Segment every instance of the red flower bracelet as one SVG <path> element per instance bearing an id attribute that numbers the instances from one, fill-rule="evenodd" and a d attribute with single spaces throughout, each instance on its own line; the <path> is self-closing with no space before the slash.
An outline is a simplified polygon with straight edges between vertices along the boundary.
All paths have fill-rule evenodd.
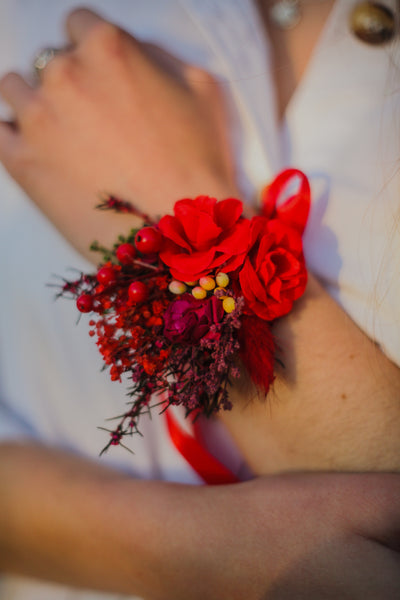
<path id="1" fill-rule="evenodd" d="M 310 188 L 306 176 L 294 168 L 280 173 L 263 192 L 261 214 L 250 219 L 244 217 L 242 201 L 230 198 L 220 201 L 206 196 L 176 201 L 173 216 L 166 215 L 156 222 L 130 204 L 111 196 L 99 205 L 99 209 L 110 209 L 142 217 L 145 226 L 121 237 L 110 251 L 94 243 L 91 248 L 104 254 L 96 274 L 81 274 L 77 280 L 64 282 L 58 296 L 73 297 L 80 313 L 92 313 L 89 334 L 97 337 L 97 345 L 113 380 L 120 380 L 123 373 L 130 380 L 129 409 L 122 415 L 105 448 L 120 443 L 123 437 L 138 431 L 138 419 L 153 403 L 165 409 L 170 405 L 184 405 L 188 414 L 194 411 L 209 415 L 220 409 L 230 409 L 229 387 L 240 372 L 240 363 L 244 364 L 254 382 L 266 393 L 274 379 L 275 345 L 270 326 L 274 320 L 287 314 L 306 288 L 307 276 L 301 238 L 307 221 L 310 203 Z M 283 193 L 297 179 L 297 192 L 280 202 Z"/>

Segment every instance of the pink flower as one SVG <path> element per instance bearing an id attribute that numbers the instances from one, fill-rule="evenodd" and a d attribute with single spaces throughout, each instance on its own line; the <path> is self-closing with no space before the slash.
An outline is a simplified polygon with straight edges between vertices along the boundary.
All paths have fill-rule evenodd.
<path id="1" fill-rule="evenodd" d="M 220 323 L 224 316 L 224 312 L 221 301 L 214 296 L 203 300 L 198 300 L 189 294 L 185 294 L 180 298 L 175 300 L 170 303 L 164 315 L 164 334 L 167 339 L 175 343 L 184 343 L 195 344 L 202 338 L 210 333 L 210 328 L 214 325 Z"/>

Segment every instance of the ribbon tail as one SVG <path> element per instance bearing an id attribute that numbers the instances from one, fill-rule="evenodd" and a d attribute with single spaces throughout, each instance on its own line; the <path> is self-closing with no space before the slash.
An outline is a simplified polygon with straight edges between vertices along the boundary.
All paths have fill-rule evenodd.
<path id="1" fill-rule="evenodd" d="M 168 431 L 172 442 L 177 450 L 203 480 L 207 485 L 218 485 L 238 483 L 241 480 L 235 475 L 208 451 L 201 443 L 198 436 L 193 436 L 186 432 L 180 425 L 168 408 L 165 413 Z"/>

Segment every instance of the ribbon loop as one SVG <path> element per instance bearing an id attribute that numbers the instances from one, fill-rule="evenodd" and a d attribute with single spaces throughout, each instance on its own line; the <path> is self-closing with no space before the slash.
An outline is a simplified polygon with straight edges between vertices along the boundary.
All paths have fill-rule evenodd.
<path id="1" fill-rule="evenodd" d="M 291 168 L 283 171 L 274 179 L 272 183 L 264 188 L 262 192 L 262 214 L 268 218 L 276 218 L 295 229 L 302 235 L 305 228 L 310 208 L 311 195 L 309 182 L 305 174 L 297 169 Z M 287 199 L 283 204 L 278 205 L 278 201 L 285 189 L 295 179 L 300 179 L 299 190 Z"/>

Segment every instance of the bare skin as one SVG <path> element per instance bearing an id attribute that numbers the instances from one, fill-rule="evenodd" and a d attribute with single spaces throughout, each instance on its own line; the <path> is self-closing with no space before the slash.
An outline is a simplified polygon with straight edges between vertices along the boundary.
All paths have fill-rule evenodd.
<path id="1" fill-rule="evenodd" d="M 400 477 L 393 475 L 305 475 L 259 478 L 247 483 L 229 486 L 201 487 L 134 480 L 102 466 L 59 451 L 32 445 L 4 444 L 0 449 L 0 569 L 73 585 L 122 593 L 137 594 L 152 600 L 220 600 L 308 599 L 396 600 L 400 586 L 400 555 L 394 549 L 400 545 Z"/>
<path id="2" fill-rule="evenodd" d="M 187 487 L 168 486 L 130 481 L 116 474 L 110 490 L 110 473 L 49 449 L 42 450 L 13 444 L 0 447 L 1 479 L 6 482 L 0 513 L 8 516 L 0 541 L 2 568 L 75 584 L 166 598 L 193 597 L 211 598 L 215 588 L 215 598 L 292 598 L 295 589 L 298 598 L 321 598 L 322 589 L 333 597 L 394 597 L 399 588 L 398 556 L 367 538 L 389 542 L 387 533 L 398 529 L 399 494 L 397 476 L 299 476 L 292 478 L 260 478 L 248 484 L 223 488 L 194 490 Z M 220 105 L 214 82 L 201 72 L 185 86 L 177 85 L 174 75 L 161 75 L 136 43 L 131 43 L 126 35 L 87 12 L 75 12 L 69 22 L 71 37 L 78 43 L 77 50 L 50 63 L 41 87 L 33 91 L 18 75 L 7 75 L 0 83 L 0 91 L 15 109 L 17 128 L 0 125 L 0 157 L 12 175 L 78 248 L 87 247 L 88 238 L 98 237 L 107 243 L 122 226 L 107 219 L 94 221 L 91 211 L 99 180 L 115 192 L 138 201 L 147 212 L 166 212 L 164 201 L 168 194 L 172 202 L 181 195 L 194 195 L 206 191 L 224 197 L 236 194 Z M 185 147 L 190 149 L 176 175 L 168 173 L 163 183 L 165 196 L 159 197 L 159 180 L 149 179 L 148 154 L 131 142 L 140 138 L 137 130 L 126 136 L 115 132 L 118 122 L 105 130 L 110 113 L 117 119 L 120 110 L 124 116 L 118 124 L 120 133 L 135 116 L 117 102 L 131 92 L 129 108 L 140 111 L 153 97 L 156 88 L 158 101 L 167 88 L 165 102 L 175 120 L 186 116 Z M 182 145 L 181 132 L 174 141 L 177 129 L 166 124 L 165 109 L 157 109 L 157 102 L 152 110 L 159 111 L 145 126 L 158 137 L 148 151 L 154 159 L 150 171 L 163 173 L 172 156 Z M 321 288 L 310 287 L 309 294 L 321 297 L 321 312 L 330 311 L 343 331 L 343 315 Z M 103 73 L 105 59 L 114 75 L 113 94 L 97 82 L 99 64 Z M 51 489 L 56 501 L 46 497 L 47 514 L 52 514 L 52 533 L 42 521 L 43 489 Z M 78 169 L 76 137 L 84 122 L 84 167 Z M 90 150 L 97 145 L 99 127 L 110 140 L 105 146 L 113 151 L 108 155 Z M 223 132 L 213 139 L 213 152 L 209 152 L 208 119 Z M 125 79 L 133 63 L 142 85 L 127 86 Z M 77 476 L 74 498 L 60 504 L 70 486 L 71 472 Z M 304 305 L 301 318 L 293 316 L 293 323 L 287 325 L 297 341 L 295 323 L 303 323 L 307 311 Z M 104 515 L 118 502 L 117 521 L 104 522 Z M 312 382 L 308 378 L 290 392 L 303 395 Z M 80 510 L 90 517 L 87 534 L 81 529 Z M 28 514 L 20 500 L 29 494 L 34 504 Z M 70 550 L 58 560 L 54 550 L 58 543 Z M 165 557 L 164 546 L 174 540 L 176 552 Z M 136 535 L 136 514 L 147 535 Z M 26 474 L 42 472 L 42 486 Z M 154 515 L 161 515 L 162 531 L 154 528 Z M 134 499 L 147 514 L 136 513 L 132 508 Z M 130 535 L 121 537 L 121 522 L 130 528 Z M 243 451 L 252 462 L 251 439 Z M 358 333 L 349 333 L 360 352 Z M 254 463 L 254 471 L 265 472 L 268 467 Z M 192 597 L 181 587 L 185 581 L 193 592 Z M 211 89 L 217 109 L 209 108 Z M 134 177 L 124 175 L 134 163 Z M 288 351 L 295 365 L 296 347 Z M 109 159 L 118 151 L 121 162 Z M 120 95 L 114 92 L 119 84 L 124 86 Z M 181 571 L 182 555 L 189 558 Z M 154 572 L 161 574 L 159 582 L 154 581 Z M 180 106 L 188 102 L 188 114 Z M 270 505 L 267 491 L 273 489 Z M 209 554 L 204 558 L 204 547 L 209 547 Z M 331 337 L 322 343 L 333 345 Z M 359 497 L 365 501 L 360 510 Z M 195 546 L 191 538 L 201 540 Z M 76 213 L 81 217 L 77 228 Z"/>
<path id="3" fill-rule="evenodd" d="M 220 415 L 254 473 L 261 474 L 308 470 L 369 471 L 373 470 L 400 471 L 400 371 L 364 333 L 351 321 L 314 278 L 310 277 L 307 292 L 289 315 L 275 323 L 273 331 L 281 348 L 285 368 L 277 368 L 276 380 L 266 400 L 259 399 L 255 390 L 247 388 L 232 389 L 233 410 Z"/>

